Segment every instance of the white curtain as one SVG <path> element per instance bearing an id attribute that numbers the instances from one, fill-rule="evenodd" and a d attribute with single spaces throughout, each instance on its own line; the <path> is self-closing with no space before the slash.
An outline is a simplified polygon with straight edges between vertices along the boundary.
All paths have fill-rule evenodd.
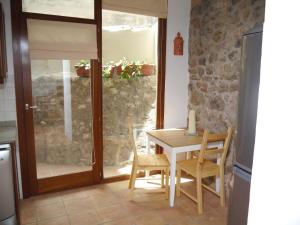
<path id="1" fill-rule="evenodd" d="M 139 14 L 156 17 L 162 18 L 166 18 L 167 16 L 167 0 L 102 0 L 102 7 L 103 9 L 112 10 L 130 13 Z"/>
<path id="2" fill-rule="evenodd" d="M 29 50 L 31 59 L 97 59 L 97 44 L 96 25 L 92 24 L 85 24 L 65 22 L 49 21 L 43 20 L 29 19 L 27 20 L 28 32 Z"/>

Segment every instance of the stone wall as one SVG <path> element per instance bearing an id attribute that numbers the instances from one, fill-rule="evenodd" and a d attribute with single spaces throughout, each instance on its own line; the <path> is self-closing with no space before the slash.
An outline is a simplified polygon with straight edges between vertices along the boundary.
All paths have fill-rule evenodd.
<path id="1" fill-rule="evenodd" d="M 90 79 L 73 76 L 70 80 L 70 108 L 65 112 L 64 104 L 66 104 L 65 98 L 68 96 L 64 91 L 63 80 L 62 76 L 42 76 L 33 80 L 33 94 L 35 97 L 35 103 L 38 108 L 34 112 L 34 121 L 36 154 L 38 162 L 43 162 L 59 164 L 91 165 L 92 139 L 92 118 L 90 84 Z M 66 122 L 66 116 L 70 123 Z"/>
<path id="2" fill-rule="evenodd" d="M 64 91 L 63 74 L 57 73 L 40 76 L 35 76 L 32 82 L 33 88 L 33 93 L 35 104 L 39 107 L 34 112 L 34 122 L 35 136 L 36 154 L 38 162 L 44 162 L 58 164 L 90 165 L 93 145 L 92 132 L 92 118 L 90 84 L 90 78 L 82 78 L 72 74 L 70 80 L 71 102 L 68 117 L 70 117 L 71 124 L 67 125 L 65 117 L 65 107 L 67 94 Z M 156 98 L 157 76 L 146 76 L 138 79 L 130 80 L 119 79 L 118 77 L 111 79 L 103 79 L 103 124 L 104 166 L 114 166 L 125 165 L 132 160 L 132 149 L 129 145 L 127 119 L 130 116 L 135 124 L 142 124 L 142 129 L 153 128 L 155 124 L 156 110 Z M 144 131 L 137 132 L 137 144 L 140 152 L 145 151 L 145 135 Z"/>
<path id="3" fill-rule="evenodd" d="M 137 141 L 138 151 L 142 153 L 146 151 L 145 137 L 146 138 L 144 130 L 154 128 L 156 123 L 155 121 L 156 115 L 156 98 L 157 76 L 146 76 L 141 78 L 132 80 L 120 79 L 116 78 L 112 79 L 103 80 L 103 129 L 104 165 L 108 166 L 125 165 L 133 159 L 133 153 L 128 141 L 128 118 L 129 116 L 134 124 L 140 124 L 142 130 L 136 134 L 137 136 Z"/>
<path id="4" fill-rule="evenodd" d="M 190 75 L 189 92 L 189 109 L 196 109 L 197 123 L 197 127 L 202 129 L 206 128 L 213 132 L 217 132 L 224 131 L 229 126 L 237 127 L 239 79 L 241 64 L 241 54 L 242 34 L 256 25 L 262 23 L 264 19 L 264 0 L 193 0 L 192 5 L 190 22 L 189 51 L 189 71 Z M 232 179 L 232 164 L 235 148 L 235 135 L 227 158 L 226 167 L 226 183 L 227 195 L 230 188 L 229 184 Z"/>

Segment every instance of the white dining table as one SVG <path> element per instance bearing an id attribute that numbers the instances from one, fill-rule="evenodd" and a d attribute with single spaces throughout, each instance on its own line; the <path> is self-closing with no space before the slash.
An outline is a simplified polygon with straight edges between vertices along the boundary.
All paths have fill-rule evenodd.
<path id="1" fill-rule="evenodd" d="M 169 203 L 170 207 L 174 207 L 175 193 L 176 169 L 177 153 L 187 153 L 193 151 L 200 150 L 201 146 L 202 137 L 198 135 L 194 136 L 190 135 L 186 135 L 185 130 L 183 129 L 159 129 L 157 130 L 147 131 L 147 146 L 149 150 L 151 142 L 157 144 L 163 148 L 163 152 L 167 155 L 170 162 L 170 182 Z M 210 140 L 208 147 L 221 148 L 223 147 L 223 142 L 216 141 Z M 220 181 L 217 177 L 216 184 L 216 191 L 219 192 L 220 190 Z"/>

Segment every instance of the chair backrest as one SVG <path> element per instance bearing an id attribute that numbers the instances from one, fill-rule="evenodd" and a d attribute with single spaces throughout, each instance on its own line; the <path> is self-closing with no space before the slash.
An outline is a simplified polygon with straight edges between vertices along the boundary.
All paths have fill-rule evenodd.
<path id="1" fill-rule="evenodd" d="M 201 164 L 204 160 L 207 155 L 217 155 L 221 154 L 221 158 L 220 165 L 224 165 L 230 144 L 233 132 L 233 128 L 229 127 L 226 133 L 218 134 L 211 134 L 206 130 L 204 131 L 202 139 L 201 148 L 200 152 L 198 155 L 198 162 Z M 213 148 L 209 149 L 208 147 L 208 143 L 211 142 L 219 142 L 219 141 L 223 142 L 223 148 Z"/>
<path id="2" fill-rule="evenodd" d="M 208 138 L 209 134 L 207 130 L 204 130 L 202 138 L 201 147 L 200 151 L 198 155 L 198 162 L 201 163 L 204 161 L 205 152 L 207 148 L 208 142 Z"/>
<path id="3" fill-rule="evenodd" d="M 134 128 L 133 123 L 131 118 L 128 118 L 128 135 L 130 147 L 131 147 L 134 153 L 134 156 L 137 160 L 138 153 L 137 155 L 136 141 L 135 143 L 134 132 Z"/>
<path id="4" fill-rule="evenodd" d="M 221 165 L 225 165 L 225 163 L 227 155 L 230 145 L 233 134 L 234 129 L 231 127 L 229 127 L 227 131 L 227 135 L 225 140 L 224 143 L 223 149 L 224 149 L 221 159 Z"/>

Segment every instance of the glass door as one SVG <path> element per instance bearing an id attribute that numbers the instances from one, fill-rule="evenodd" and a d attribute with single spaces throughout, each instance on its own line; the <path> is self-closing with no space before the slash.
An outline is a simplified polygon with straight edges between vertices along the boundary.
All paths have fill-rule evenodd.
<path id="1" fill-rule="evenodd" d="M 76 70 L 75 67 L 80 64 L 80 60 L 61 60 L 33 59 L 31 62 L 32 105 L 31 107 L 33 116 L 34 136 L 37 175 L 37 179 L 46 178 L 87 171 L 92 171 L 93 165 L 92 152 L 93 154 L 92 109 L 91 82 L 91 75 L 89 70 L 83 71 Z M 87 59 L 85 62 L 90 63 Z"/>
<path id="2" fill-rule="evenodd" d="M 103 112 L 103 171 L 105 179 L 130 174 L 133 157 L 133 149 L 129 142 L 129 138 L 128 125 L 129 118 L 138 129 L 134 130 L 136 144 L 139 154 L 144 154 L 155 153 L 154 145 L 150 152 L 146 148 L 146 130 L 156 129 L 157 101 L 158 73 L 158 25 L 159 19 L 154 17 L 127 13 L 109 10 L 102 10 L 102 61 L 103 65 L 102 72 L 102 92 L 103 100 L 102 104 Z"/>
<path id="3" fill-rule="evenodd" d="M 18 0 L 15 9 L 20 15 L 16 21 L 16 44 L 19 48 L 15 49 L 16 59 L 22 66 L 16 80 L 21 88 L 18 108 L 18 120 L 24 127 L 24 132 L 20 132 L 20 156 L 22 160 L 22 171 L 25 196 L 97 183 L 103 179 L 127 174 L 131 171 L 132 151 L 129 145 L 127 124 L 129 116 L 134 123 L 142 126 L 135 132 L 139 153 L 146 153 L 145 133 L 146 129 L 163 128 L 165 51 L 166 33 L 166 20 L 161 18 L 120 12 L 109 10 L 101 10 L 101 1 L 95 0 L 80 1 L 70 0 L 41 1 L 37 0 Z M 150 151 L 155 152 L 155 146 Z"/>
<path id="4" fill-rule="evenodd" d="M 46 192 L 96 183 L 100 181 L 100 161 L 96 156 L 96 152 L 99 156 L 100 147 L 94 140 L 94 134 L 100 131 L 95 128 L 95 124 L 100 122 L 94 117 L 99 111 L 95 103 L 99 100 L 95 96 L 95 83 L 99 77 L 96 61 L 97 55 L 97 41 L 96 24 L 50 21 L 34 19 L 27 19 L 28 51 L 28 65 L 25 75 L 25 84 L 26 101 L 25 108 L 28 131 L 28 146 L 33 162 L 31 172 L 35 174 L 36 193 Z"/>

